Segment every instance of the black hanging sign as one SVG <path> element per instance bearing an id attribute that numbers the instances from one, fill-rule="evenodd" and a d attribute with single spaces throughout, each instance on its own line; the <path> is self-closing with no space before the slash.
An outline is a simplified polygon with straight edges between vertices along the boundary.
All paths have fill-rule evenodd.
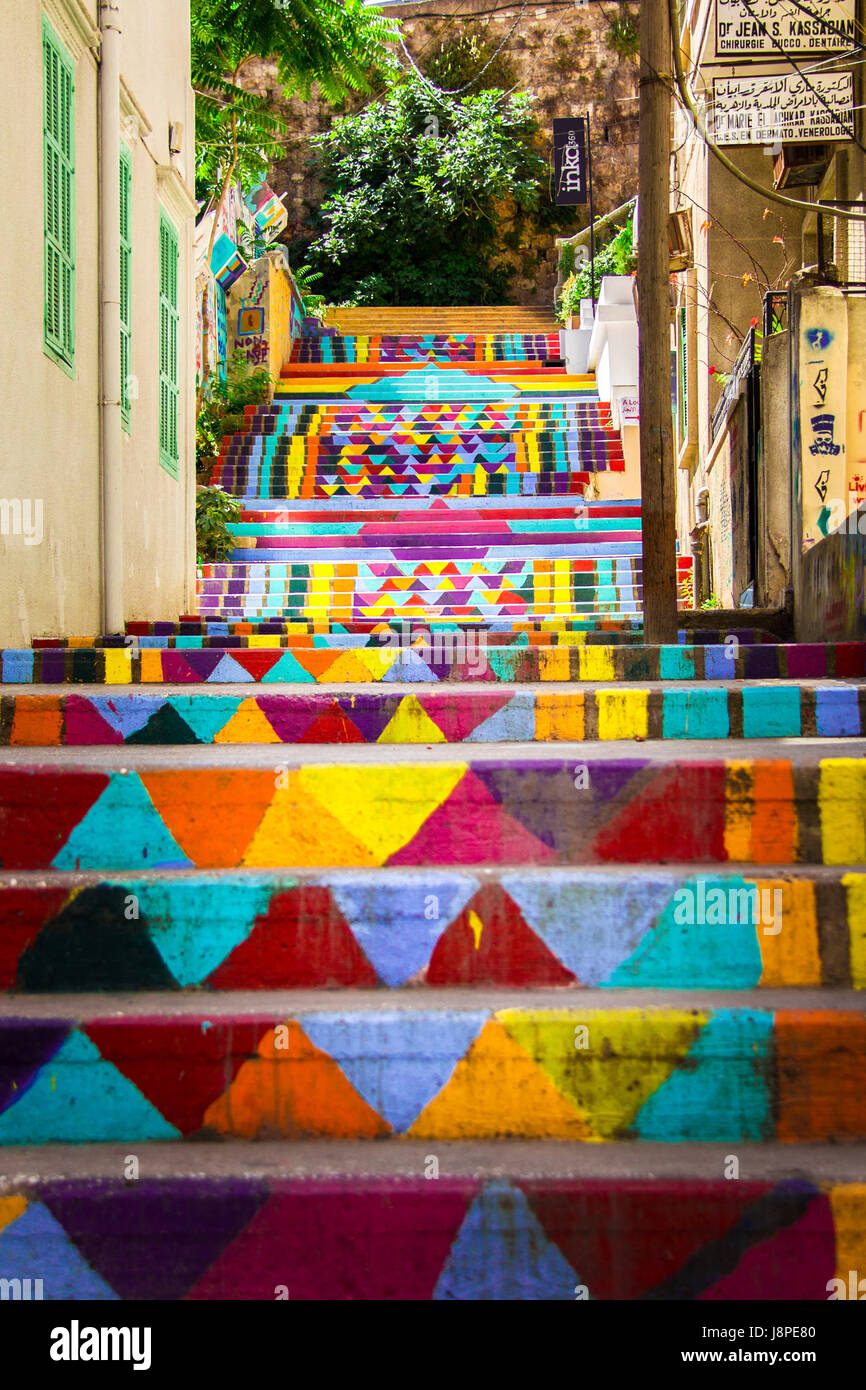
<path id="1" fill-rule="evenodd" d="M 585 116 L 553 119 L 554 168 L 555 172 L 555 204 L 560 205 L 581 205 L 590 201 L 591 174 L 588 157 L 588 120 Z"/>

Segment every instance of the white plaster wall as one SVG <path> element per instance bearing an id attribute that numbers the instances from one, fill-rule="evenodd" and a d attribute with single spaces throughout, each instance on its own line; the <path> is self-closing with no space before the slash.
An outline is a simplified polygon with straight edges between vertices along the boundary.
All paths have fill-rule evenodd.
<path id="1" fill-rule="evenodd" d="M 42 502 L 42 543 L 27 545 L 25 535 L 1 534 L 0 646 L 21 646 L 39 634 L 92 635 L 102 627 L 100 490 L 97 64 L 87 42 L 96 22 L 95 0 L 17 0 L 3 9 L 5 70 L 15 78 L 0 84 L 0 128 L 15 135 L 0 143 L 0 177 L 7 194 L 7 236 L 0 283 L 0 407 L 0 499 Z M 194 577 L 194 346 L 191 292 L 191 221 L 180 221 L 180 346 L 182 456 L 179 482 L 168 477 L 158 460 L 158 237 L 157 164 L 168 164 L 168 120 L 184 122 L 184 155 L 177 161 L 182 181 L 191 184 L 194 131 L 192 97 L 188 81 L 188 0 L 123 0 L 122 75 L 152 131 L 129 142 L 133 159 L 132 368 L 139 395 L 132 405 L 132 435 L 124 435 L 125 616 L 172 617 L 190 604 Z M 75 61 L 75 139 L 76 310 L 74 375 L 71 379 L 43 350 L 43 197 L 41 25 L 44 10 Z"/>

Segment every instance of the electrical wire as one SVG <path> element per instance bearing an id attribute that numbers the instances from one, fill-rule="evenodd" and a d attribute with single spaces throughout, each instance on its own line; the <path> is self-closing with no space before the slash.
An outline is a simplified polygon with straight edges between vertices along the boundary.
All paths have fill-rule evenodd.
<path id="1" fill-rule="evenodd" d="M 488 60 L 469 82 L 456 89 L 448 90 L 440 88 L 426 77 L 419 67 L 407 46 L 401 30 L 398 34 L 398 41 L 403 52 L 408 59 L 412 69 L 417 77 L 425 87 L 436 95 L 448 97 L 459 95 L 475 85 L 503 50 L 517 29 L 526 12 L 530 0 L 522 0 L 521 10 L 512 26 Z"/>

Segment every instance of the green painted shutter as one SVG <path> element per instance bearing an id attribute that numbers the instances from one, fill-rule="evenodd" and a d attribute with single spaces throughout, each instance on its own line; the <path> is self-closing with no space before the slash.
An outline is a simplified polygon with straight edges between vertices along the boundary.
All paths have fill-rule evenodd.
<path id="1" fill-rule="evenodd" d="M 681 306 L 680 311 L 680 389 L 681 411 L 681 437 L 684 442 L 688 436 L 688 350 L 687 317 L 686 306 Z"/>
<path id="2" fill-rule="evenodd" d="M 161 212 L 159 237 L 159 387 L 160 391 L 159 432 L 160 462 L 173 477 L 178 477 L 179 467 L 178 424 L 178 399 L 179 395 L 177 342 L 178 338 L 178 238 L 174 227 L 165 215 Z"/>
<path id="3" fill-rule="evenodd" d="M 44 343 L 49 352 L 71 368 L 74 361 L 75 328 L 74 323 L 75 294 L 74 193 L 74 71 L 72 61 L 47 22 L 43 20 L 43 84 L 44 106 L 43 130 L 44 170 Z"/>
<path id="4" fill-rule="evenodd" d="M 127 149 L 121 145 L 120 156 L 120 325 L 121 373 L 121 415 L 124 428 L 129 432 L 131 425 L 130 373 L 131 359 L 131 158 Z"/>

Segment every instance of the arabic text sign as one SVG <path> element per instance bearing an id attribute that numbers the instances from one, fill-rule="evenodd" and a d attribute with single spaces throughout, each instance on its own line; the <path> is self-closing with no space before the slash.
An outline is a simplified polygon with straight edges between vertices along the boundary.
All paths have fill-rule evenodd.
<path id="1" fill-rule="evenodd" d="M 763 145 L 781 142 L 836 140 L 853 138 L 853 82 L 850 70 L 824 74 L 812 73 L 807 82 L 795 74 L 718 79 L 714 80 L 714 132 L 718 145 L 750 144 Z"/>
<path id="2" fill-rule="evenodd" d="M 716 54 L 780 54 L 780 50 L 794 54 L 821 51 L 837 51 L 856 46 L 854 0 L 796 0 L 724 0 L 716 0 Z"/>

